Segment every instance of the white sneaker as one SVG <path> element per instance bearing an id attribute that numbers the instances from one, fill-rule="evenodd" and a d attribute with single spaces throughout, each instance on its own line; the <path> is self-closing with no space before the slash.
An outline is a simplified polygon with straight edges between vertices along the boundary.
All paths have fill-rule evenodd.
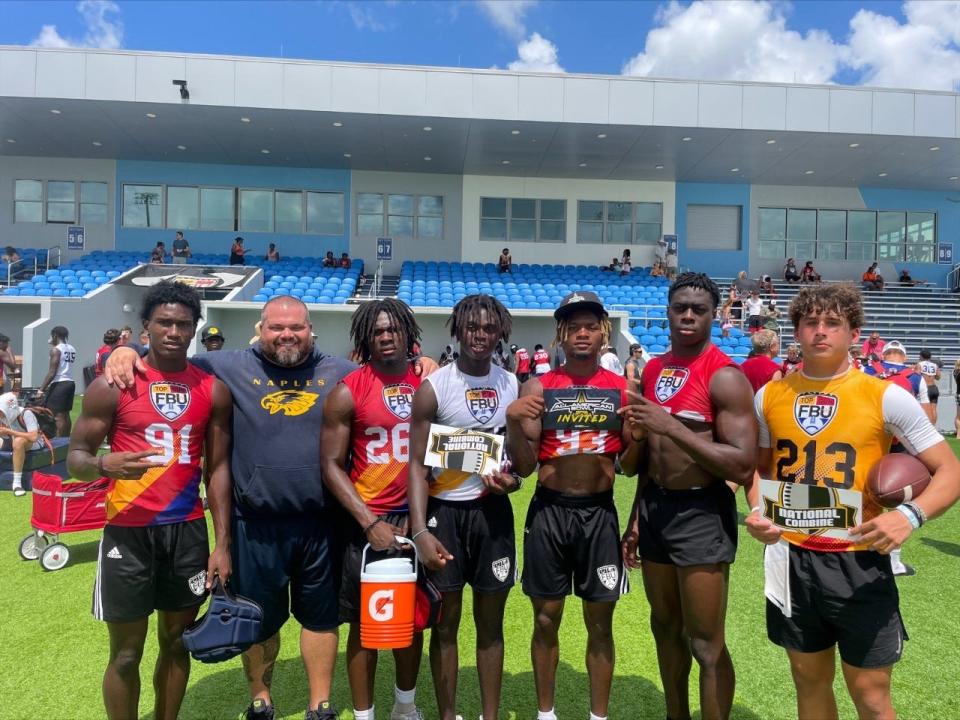
<path id="1" fill-rule="evenodd" d="M 18 497 L 22 497 L 26 494 L 26 490 L 21 486 L 17 486 L 12 488 L 14 496 Z"/>
<path id="2" fill-rule="evenodd" d="M 391 711 L 390 720 L 424 720 L 422 713 L 416 706 L 414 709 L 406 713 L 395 710 Z"/>

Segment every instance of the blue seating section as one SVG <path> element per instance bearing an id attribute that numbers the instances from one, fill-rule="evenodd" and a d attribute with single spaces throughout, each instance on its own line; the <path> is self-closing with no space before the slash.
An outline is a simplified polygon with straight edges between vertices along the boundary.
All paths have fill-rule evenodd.
<path id="1" fill-rule="evenodd" d="M 363 262 L 354 258 L 352 267 L 348 270 L 339 268 L 323 268 L 321 258 L 305 258 L 305 262 L 285 272 L 273 272 L 275 268 L 279 268 L 280 263 L 271 263 L 269 268 L 263 267 L 268 279 L 262 290 L 254 296 L 253 301 L 265 302 L 274 297 L 285 295 L 297 297 L 307 304 L 345 304 L 354 293 L 363 269 Z"/>

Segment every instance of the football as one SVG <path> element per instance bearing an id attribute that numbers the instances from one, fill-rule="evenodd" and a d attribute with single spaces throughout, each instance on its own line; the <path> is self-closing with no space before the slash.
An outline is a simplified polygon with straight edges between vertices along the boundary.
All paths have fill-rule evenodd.
<path id="1" fill-rule="evenodd" d="M 925 465 L 915 457 L 905 453 L 893 453 L 883 457 L 870 469 L 867 485 L 869 493 L 876 502 L 886 508 L 892 508 L 916 498 L 924 491 L 930 481 L 930 474 Z"/>

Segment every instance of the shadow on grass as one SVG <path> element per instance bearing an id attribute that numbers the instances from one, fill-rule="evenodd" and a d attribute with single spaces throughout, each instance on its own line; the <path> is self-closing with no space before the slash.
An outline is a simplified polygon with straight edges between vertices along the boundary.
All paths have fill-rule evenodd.
<path id="1" fill-rule="evenodd" d="M 960 544 L 928 538 L 925 537 L 920 539 L 922 543 L 942 553 L 956 557 L 960 557 Z"/>
<path id="2" fill-rule="evenodd" d="M 69 535 L 64 536 L 60 535 L 60 542 L 68 546 L 70 555 L 69 562 L 70 566 L 78 565 L 92 562 L 96 563 L 99 545 L 99 540 L 90 541 L 77 544 L 71 544 Z"/>

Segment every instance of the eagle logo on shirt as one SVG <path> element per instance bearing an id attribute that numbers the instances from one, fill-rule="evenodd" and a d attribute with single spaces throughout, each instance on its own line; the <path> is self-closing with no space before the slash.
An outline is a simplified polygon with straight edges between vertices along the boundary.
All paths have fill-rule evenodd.
<path id="1" fill-rule="evenodd" d="M 157 412 L 169 421 L 173 421 L 180 417 L 189 407 L 191 397 L 190 388 L 182 383 L 164 382 L 152 382 L 149 387 L 149 395 L 151 403 Z"/>
<path id="2" fill-rule="evenodd" d="M 298 416 L 307 413 L 315 404 L 319 396 L 318 394 L 297 390 L 288 389 L 275 392 L 264 396 L 261 400 L 261 407 L 269 411 L 271 416 L 281 412 L 286 416 Z"/>
<path id="3" fill-rule="evenodd" d="M 666 402 L 677 394 L 690 376 L 690 372 L 687 368 L 677 367 L 664 367 L 660 372 L 655 385 L 655 395 L 657 399 L 661 404 Z"/>
<path id="4" fill-rule="evenodd" d="M 828 425 L 836 415 L 839 399 L 836 395 L 816 392 L 807 392 L 799 394 L 796 398 L 794 408 L 794 414 L 797 424 L 810 436 L 816 435 Z"/>
<path id="5" fill-rule="evenodd" d="M 383 387 L 382 395 L 384 403 L 389 410 L 401 420 L 406 420 L 412 415 L 412 404 L 414 392 L 414 388 L 408 383 L 399 383 Z"/>
<path id="6" fill-rule="evenodd" d="M 496 388 L 477 388 L 465 390 L 465 399 L 467 407 L 472 416 L 480 423 L 485 426 L 495 415 L 499 407 L 499 396 Z"/>

